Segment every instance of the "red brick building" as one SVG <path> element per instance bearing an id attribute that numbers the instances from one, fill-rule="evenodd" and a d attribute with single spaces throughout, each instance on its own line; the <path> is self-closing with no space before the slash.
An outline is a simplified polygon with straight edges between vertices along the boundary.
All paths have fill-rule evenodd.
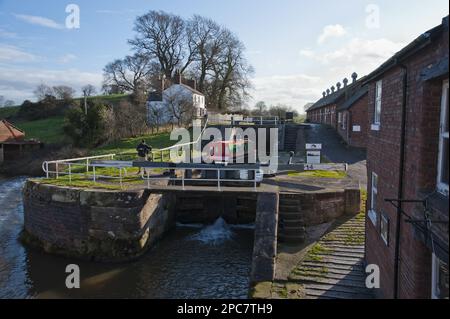
<path id="1" fill-rule="evenodd" d="M 369 125 L 367 112 L 368 104 L 368 86 L 362 87 L 353 94 L 343 103 L 337 107 L 337 115 L 338 117 L 337 130 L 340 135 L 347 144 L 354 147 L 364 148 L 366 147 L 368 127 Z"/>
<path id="2" fill-rule="evenodd" d="M 5 120 L 0 120 L 0 164 L 4 162 L 17 160 L 23 157 L 25 153 L 30 154 L 34 151 L 42 147 L 42 143 L 35 141 L 25 141 L 25 133 L 21 130 L 17 128 L 7 121 Z"/>
<path id="3" fill-rule="evenodd" d="M 348 145 L 358 147 L 365 148 L 365 144 L 367 137 L 368 120 L 367 115 L 367 87 L 363 87 L 364 78 L 357 80 L 357 74 L 353 72 L 352 76 L 353 82 L 349 85 L 347 79 L 343 79 L 343 88 L 340 83 L 323 93 L 323 98 L 318 101 L 306 110 L 308 122 L 313 123 L 329 125 L 335 128 Z"/>
<path id="4" fill-rule="evenodd" d="M 368 76 L 365 81 L 368 85 L 368 116 L 370 123 L 367 148 L 368 192 L 368 210 L 366 220 L 366 263 L 379 265 L 381 286 L 377 293 L 384 298 L 448 298 L 448 215 L 448 191 L 449 165 L 448 158 L 449 136 L 448 128 L 449 96 L 448 67 L 449 51 L 448 16 L 440 25 L 424 33 Z"/>

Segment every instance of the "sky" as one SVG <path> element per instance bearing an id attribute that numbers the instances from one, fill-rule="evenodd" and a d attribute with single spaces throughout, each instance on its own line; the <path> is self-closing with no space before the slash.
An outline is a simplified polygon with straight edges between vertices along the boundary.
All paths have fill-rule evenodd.
<path id="1" fill-rule="evenodd" d="M 71 0 L 0 0 L 0 95 L 19 104 L 26 99 L 34 100 L 33 90 L 41 83 L 52 85 L 69 85 L 78 90 L 84 85 L 93 84 L 100 90 L 102 79 L 102 70 L 107 63 L 131 53 L 127 40 L 134 37 L 133 24 L 136 17 L 152 10 L 161 10 L 188 18 L 195 14 L 209 17 L 236 33 L 245 45 L 247 58 L 255 70 L 252 80 L 251 100 L 247 103 L 252 106 L 258 101 L 264 101 L 268 104 L 287 104 L 302 112 L 305 104 L 318 100 L 324 91 L 355 72 L 360 76 L 368 74 L 383 62 L 422 33 L 441 23 L 442 18 L 450 13 L 448 0 L 337 0 L 229 0 L 225 1 L 207 0 L 123 0 Z M 67 5 L 76 4 L 80 13 L 79 28 L 69 28 L 65 20 L 72 12 L 66 12 Z"/>

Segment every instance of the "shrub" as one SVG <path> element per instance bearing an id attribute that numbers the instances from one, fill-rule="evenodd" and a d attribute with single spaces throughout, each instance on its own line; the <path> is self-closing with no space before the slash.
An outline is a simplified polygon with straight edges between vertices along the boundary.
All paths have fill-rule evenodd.
<path id="1" fill-rule="evenodd" d="M 85 147 L 94 147 L 106 142 L 111 139 L 114 127 L 114 123 L 112 109 L 106 105 L 90 101 L 88 101 L 87 114 L 85 114 L 84 107 L 76 107 L 71 109 L 66 112 L 64 127 L 64 132 L 73 142 L 76 146 Z"/>

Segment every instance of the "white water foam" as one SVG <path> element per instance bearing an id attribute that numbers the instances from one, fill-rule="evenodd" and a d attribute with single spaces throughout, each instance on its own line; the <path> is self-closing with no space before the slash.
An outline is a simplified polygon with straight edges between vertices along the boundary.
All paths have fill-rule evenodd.
<path id="1" fill-rule="evenodd" d="M 211 245 L 216 246 L 214 245 L 219 245 L 231 239 L 234 234 L 231 228 L 225 221 L 223 218 L 218 218 L 214 224 L 205 227 L 198 233 L 193 235 L 188 239 L 198 241 L 204 244 Z"/>

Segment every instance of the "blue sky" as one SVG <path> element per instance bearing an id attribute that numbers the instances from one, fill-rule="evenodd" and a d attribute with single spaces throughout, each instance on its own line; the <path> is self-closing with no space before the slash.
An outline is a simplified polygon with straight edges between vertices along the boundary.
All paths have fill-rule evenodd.
<path id="1" fill-rule="evenodd" d="M 172 1 L 146 0 L 51 1 L 0 0 L 0 95 L 20 103 L 26 98 L 33 99 L 33 90 L 39 83 L 71 85 L 78 90 L 82 85 L 90 83 L 100 87 L 103 66 L 114 59 L 122 57 L 129 53 L 128 39 L 133 37 L 133 22 L 135 17 L 150 10 L 164 10 L 187 18 L 195 14 L 207 16 L 226 26 L 237 34 L 246 46 L 248 59 L 255 69 L 251 104 L 264 99 L 268 104 L 285 103 L 301 110 L 305 103 L 314 101 L 321 96 L 322 91 L 356 71 L 361 76 L 368 73 L 420 34 L 439 24 L 449 11 L 448 0 L 377 0 L 343 0 L 339 1 L 319 0 L 236 0 L 218 1 L 210 0 Z M 80 7 L 80 29 L 65 29 L 66 6 L 72 3 Z M 367 19 L 373 17 L 374 12 L 379 12 L 379 23 L 367 24 Z"/>

